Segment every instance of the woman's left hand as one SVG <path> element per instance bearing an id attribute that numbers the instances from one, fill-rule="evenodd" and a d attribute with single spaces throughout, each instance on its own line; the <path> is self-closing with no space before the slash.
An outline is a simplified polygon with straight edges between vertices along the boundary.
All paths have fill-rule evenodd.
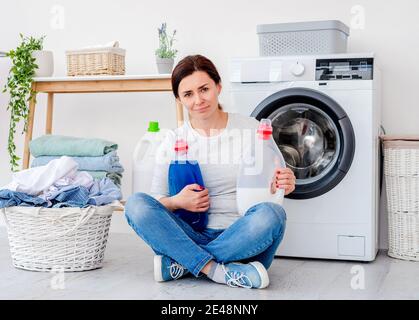
<path id="1" fill-rule="evenodd" d="M 275 193 L 277 188 L 280 189 L 285 189 L 284 195 L 288 195 L 295 190 L 295 184 L 296 178 L 292 170 L 288 168 L 277 168 L 274 173 L 274 174 L 271 186 L 271 193 Z"/>

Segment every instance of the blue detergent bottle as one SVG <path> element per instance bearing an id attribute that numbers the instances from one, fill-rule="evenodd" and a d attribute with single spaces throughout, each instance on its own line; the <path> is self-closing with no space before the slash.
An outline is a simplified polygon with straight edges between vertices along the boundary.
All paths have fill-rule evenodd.
<path id="1" fill-rule="evenodd" d="M 199 165 L 197 161 L 188 158 L 188 144 L 184 139 L 178 138 L 175 144 L 174 151 L 175 149 L 175 159 L 171 161 L 168 172 L 168 183 L 170 196 L 173 196 L 179 193 L 186 185 L 197 184 L 204 187 L 204 183 Z M 189 224 L 195 231 L 201 231 L 205 229 L 208 221 L 208 212 L 193 212 L 183 209 L 177 209 L 173 213 Z M 198 193 L 200 190 L 196 190 Z"/>

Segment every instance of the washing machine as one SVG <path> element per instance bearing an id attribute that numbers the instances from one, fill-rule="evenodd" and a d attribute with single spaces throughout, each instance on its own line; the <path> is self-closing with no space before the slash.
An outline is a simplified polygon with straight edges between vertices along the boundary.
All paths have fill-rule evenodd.
<path id="1" fill-rule="evenodd" d="M 273 136 L 287 163 L 297 178 L 295 191 L 285 198 L 284 207 L 287 213 L 287 223 L 285 235 L 276 254 L 280 256 L 365 261 L 375 260 L 378 247 L 378 226 L 380 159 L 379 139 L 381 119 L 380 106 L 380 72 L 373 53 L 363 54 L 340 54 L 316 56 L 255 57 L 247 58 L 232 58 L 230 62 L 230 86 L 233 111 L 252 116 L 258 119 L 267 118 L 271 119 L 274 131 Z"/>

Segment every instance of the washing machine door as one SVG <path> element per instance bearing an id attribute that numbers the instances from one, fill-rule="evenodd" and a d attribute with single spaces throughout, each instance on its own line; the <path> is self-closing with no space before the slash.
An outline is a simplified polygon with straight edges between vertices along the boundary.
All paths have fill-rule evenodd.
<path id="1" fill-rule="evenodd" d="M 330 97 L 320 92 L 305 88 L 289 88 L 278 92 L 263 100 L 255 109 L 251 115 L 258 119 L 267 118 L 271 119 L 273 128 L 273 136 L 284 157 L 288 167 L 292 169 L 297 179 L 295 191 L 286 197 L 293 199 L 307 199 L 319 196 L 331 190 L 343 179 L 350 167 L 353 159 L 355 147 L 355 137 L 352 125 L 345 111 Z"/>

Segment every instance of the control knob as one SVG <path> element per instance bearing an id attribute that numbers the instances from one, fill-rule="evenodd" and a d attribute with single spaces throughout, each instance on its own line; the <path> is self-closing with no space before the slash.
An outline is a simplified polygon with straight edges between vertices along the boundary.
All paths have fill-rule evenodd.
<path id="1" fill-rule="evenodd" d="M 300 76 L 304 73 L 305 69 L 304 65 L 302 63 L 298 62 L 296 62 L 291 68 L 291 73 L 295 76 Z"/>

